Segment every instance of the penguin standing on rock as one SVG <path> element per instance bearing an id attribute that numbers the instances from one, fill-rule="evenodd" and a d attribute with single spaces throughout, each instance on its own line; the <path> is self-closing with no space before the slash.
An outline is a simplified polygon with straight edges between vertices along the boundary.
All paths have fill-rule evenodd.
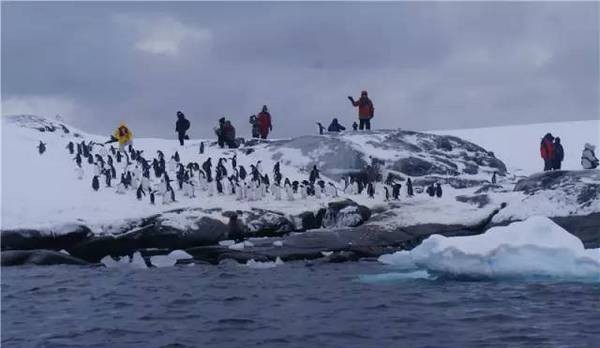
<path id="1" fill-rule="evenodd" d="M 387 186 L 384 186 L 385 192 L 385 201 L 389 201 L 390 197 L 389 191 Z"/>
<path id="2" fill-rule="evenodd" d="M 408 178 L 407 181 L 407 194 L 410 198 L 411 197 L 414 195 L 412 182 L 410 178 Z"/>
<path id="3" fill-rule="evenodd" d="M 153 206 L 155 203 L 155 191 L 150 191 L 150 202 Z"/>
<path id="4" fill-rule="evenodd" d="M 67 144 L 66 148 L 69 150 L 69 154 L 74 154 L 74 145 L 72 141 L 71 141 Z"/>
<path id="5" fill-rule="evenodd" d="M 437 183 L 436 186 L 435 191 L 435 195 L 439 198 L 443 197 L 442 196 L 442 188 L 440 183 Z"/>
<path id="6" fill-rule="evenodd" d="M 38 146 L 37 146 L 39 153 L 39 154 L 43 154 L 46 150 L 46 144 L 41 141 L 40 142 Z"/>
<path id="7" fill-rule="evenodd" d="M 369 198 L 374 198 L 375 190 L 374 186 L 372 182 L 369 182 L 367 186 L 367 193 Z"/>
<path id="8" fill-rule="evenodd" d="M 394 200 L 398 200 L 399 198 L 400 190 L 401 186 L 400 184 L 394 183 L 392 187 L 392 197 Z"/>
<path id="9" fill-rule="evenodd" d="M 200 142 L 199 149 L 199 154 L 203 154 L 204 152 L 204 143 L 202 142 Z"/>
<path id="10" fill-rule="evenodd" d="M 496 172 L 494 172 L 492 177 L 491 182 L 492 184 L 496 184 L 497 181 L 496 176 Z"/>
<path id="11" fill-rule="evenodd" d="M 95 190 L 93 191 L 98 191 L 99 187 L 99 180 L 97 175 L 95 175 L 92 180 L 92 188 Z"/>
<path id="12" fill-rule="evenodd" d="M 136 192 L 136 196 L 138 200 L 141 200 L 143 194 L 145 197 L 145 192 L 141 184 L 140 184 L 137 189 Z"/>

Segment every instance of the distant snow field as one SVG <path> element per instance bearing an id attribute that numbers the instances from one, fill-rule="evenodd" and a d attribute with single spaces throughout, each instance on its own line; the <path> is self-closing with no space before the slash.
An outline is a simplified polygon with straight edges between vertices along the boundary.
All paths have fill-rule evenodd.
<path id="1" fill-rule="evenodd" d="M 590 143 L 600 147 L 600 120 L 590 120 L 588 121 L 580 121 L 532 124 L 482 128 L 431 131 L 431 133 L 442 135 L 453 135 L 475 143 L 495 153 L 496 157 L 503 161 L 512 173 L 518 175 L 528 175 L 543 170 L 543 162 L 540 156 L 539 146 L 542 137 L 549 132 L 554 136 L 560 138 L 565 151 L 565 158 L 561 169 L 570 170 L 581 170 L 581 154 L 585 143 Z"/>

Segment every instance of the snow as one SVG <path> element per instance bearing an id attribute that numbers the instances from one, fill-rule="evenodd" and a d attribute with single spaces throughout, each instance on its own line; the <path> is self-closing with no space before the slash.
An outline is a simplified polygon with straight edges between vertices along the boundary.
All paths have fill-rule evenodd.
<path id="1" fill-rule="evenodd" d="M 381 256 L 378 260 L 382 263 L 396 266 L 399 270 L 408 271 L 425 270 L 432 274 L 448 275 L 453 277 L 488 278 L 502 278 L 536 276 L 600 279 L 600 249 L 584 249 L 582 242 L 546 217 L 535 216 L 521 222 L 516 222 L 504 227 L 494 227 L 481 235 L 461 237 L 446 237 L 439 235 L 432 235 L 411 251 L 402 251 Z"/>
<path id="2" fill-rule="evenodd" d="M 497 127 L 432 131 L 431 133 L 443 135 L 452 135 L 465 139 L 481 146 L 495 153 L 496 157 L 502 160 L 515 175 L 528 175 L 543 170 L 543 161 L 540 156 L 539 147 L 541 139 L 548 131 L 554 136 L 560 137 L 565 153 L 565 158 L 561 168 L 567 170 L 578 170 L 582 168 L 580 163 L 581 155 L 585 143 L 600 144 L 600 120 L 591 120 L 587 121 L 578 121 L 516 125 Z"/>
<path id="3" fill-rule="evenodd" d="M 139 252 L 135 252 L 132 258 L 126 257 L 127 256 L 121 257 L 118 261 L 114 260 L 109 254 L 101 259 L 101 263 L 108 268 L 133 269 L 146 269 L 147 266 L 143 258 Z"/>

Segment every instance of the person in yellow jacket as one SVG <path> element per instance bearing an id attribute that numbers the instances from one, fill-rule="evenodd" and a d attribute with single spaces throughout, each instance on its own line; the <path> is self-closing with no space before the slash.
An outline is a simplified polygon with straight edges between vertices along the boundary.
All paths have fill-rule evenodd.
<path id="1" fill-rule="evenodd" d="M 133 134 L 124 122 L 120 122 L 119 127 L 115 131 L 111 137 L 111 139 L 106 143 L 109 143 L 117 141 L 119 144 L 119 150 L 123 150 L 125 146 L 132 144 Z"/>

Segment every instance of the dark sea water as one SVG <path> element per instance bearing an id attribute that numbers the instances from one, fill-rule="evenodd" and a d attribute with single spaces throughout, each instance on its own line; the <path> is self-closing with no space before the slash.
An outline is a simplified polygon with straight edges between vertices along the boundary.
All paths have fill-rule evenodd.
<path id="1" fill-rule="evenodd" d="M 466 281 L 425 279 L 419 274 L 400 275 L 393 268 L 373 262 L 307 265 L 303 262 L 295 262 L 269 269 L 253 269 L 235 264 L 212 266 L 201 265 L 142 270 L 128 270 L 73 266 L 13 267 L 2 268 L 2 320 L 1 337 L 2 347 L 289 347 L 600 347 L 600 283 L 539 280 Z"/>

